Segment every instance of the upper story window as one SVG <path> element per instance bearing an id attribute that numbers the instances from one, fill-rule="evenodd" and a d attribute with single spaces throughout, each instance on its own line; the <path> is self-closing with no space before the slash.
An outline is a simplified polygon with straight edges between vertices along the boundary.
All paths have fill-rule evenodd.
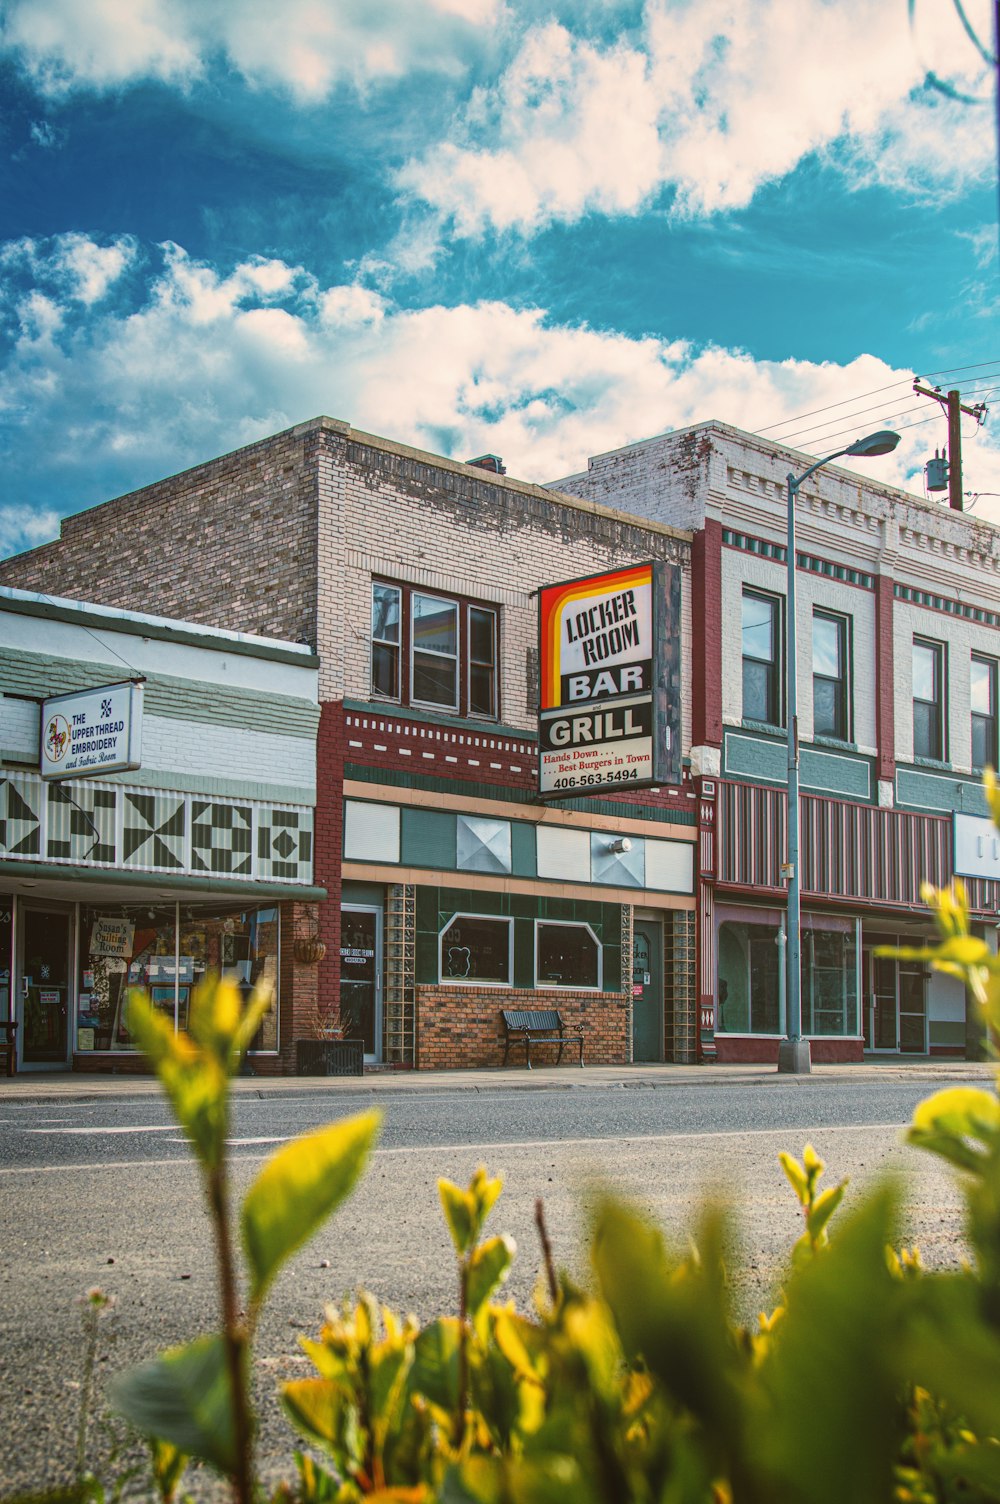
<path id="1" fill-rule="evenodd" d="M 498 651 L 498 615 L 496 610 L 411 587 L 372 582 L 371 679 L 373 696 L 408 704 L 496 720 L 498 713 L 497 665 Z"/>
<path id="2" fill-rule="evenodd" d="M 851 735 L 849 680 L 850 652 L 848 619 L 842 616 L 816 610 L 813 617 L 813 734 L 848 741 Z"/>
<path id="3" fill-rule="evenodd" d="M 777 726 L 781 724 L 782 714 L 780 632 L 781 608 L 779 598 L 744 589 L 742 600 L 742 715 L 744 720 L 751 720 Z"/>
<path id="4" fill-rule="evenodd" d="M 988 766 L 997 769 L 998 763 L 997 677 L 998 665 L 996 660 L 973 655 L 971 661 L 972 762 L 973 768 L 982 769 Z"/>
<path id="5" fill-rule="evenodd" d="M 912 653 L 913 707 L 913 746 L 914 756 L 940 761 L 945 759 L 944 700 L 945 662 L 943 644 L 914 638 Z"/>

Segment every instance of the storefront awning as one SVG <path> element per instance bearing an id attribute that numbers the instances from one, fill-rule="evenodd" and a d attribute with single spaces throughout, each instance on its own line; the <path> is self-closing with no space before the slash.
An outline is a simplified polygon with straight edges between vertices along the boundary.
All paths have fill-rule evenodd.
<path id="1" fill-rule="evenodd" d="M 319 886 L 243 880 L 229 878 L 142 872 L 123 872 L 111 869 L 18 860 L 0 862 L 0 890 L 30 898 L 44 898 L 66 902 L 78 900 L 128 902 L 131 896 L 158 897 L 165 901 L 193 902 L 220 898 L 243 897 L 252 902 L 318 902 L 327 899 L 327 890 Z"/>

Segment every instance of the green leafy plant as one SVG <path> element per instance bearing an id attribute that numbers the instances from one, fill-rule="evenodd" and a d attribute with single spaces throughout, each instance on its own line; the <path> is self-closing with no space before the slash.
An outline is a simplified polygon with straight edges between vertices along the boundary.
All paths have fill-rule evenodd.
<path id="1" fill-rule="evenodd" d="M 198 1163 L 214 1236 L 221 1313 L 220 1330 L 170 1350 L 121 1376 L 111 1390 L 114 1405 L 139 1432 L 173 1449 L 153 1455 L 165 1488 L 176 1488 L 186 1456 L 202 1459 L 231 1480 L 234 1500 L 250 1504 L 255 1494 L 254 1423 L 249 1394 L 249 1350 L 264 1299 L 283 1263 L 311 1236 L 354 1187 L 377 1135 L 379 1115 L 370 1112 L 288 1142 L 266 1163 L 242 1201 L 239 1224 L 247 1275 L 246 1299 L 241 1295 L 227 1172 L 226 1142 L 229 1130 L 229 1083 L 272 1000 L 269 987 L 258 987 L 245 1008 L 234 983 L 210 977 L 191 996 L 190 1033 L 178 1033 L 139 991 L 130 994 L 129 1027 L 153 1064 Z"/>

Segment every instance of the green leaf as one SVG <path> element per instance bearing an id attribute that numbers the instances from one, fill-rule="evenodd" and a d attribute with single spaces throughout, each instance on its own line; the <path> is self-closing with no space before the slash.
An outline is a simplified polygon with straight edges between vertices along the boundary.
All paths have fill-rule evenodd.
<path id="1" fill-rule="evenodd" d="M 913 1113 L 912 1125 L 914 1129 L 946 1131 L 960 1135 L 992 1141 L 1000 1134 L 1000 1099 L 993 1093 L 970 1087 L 954 1087 L 937 1092 L 920 1103 Z"/>
<path id="2" fill-rule="evenodd" d="M 189 1460 L 186 1454 L 174 1445 L 157 1436 L 149 1438 L 152 1474 L 162 1500 L 173 1499 Z"/>
<path id="3" fill-rule="evenodd" d="M 151 1062 L 171 1103 L 176 1118 L 189 1139 L 199 1161 L 205 1170 L 211 1170 L 220 1165 L 228 1132 L 228 1071 L 214 1055 L 208 1054 L 184 1033 L 175 1033 L 173 1026 L 151 1004 L 144 992 L 134 989 L 129 992 L 128 1019 L 129 1030 Z"/>
<path id="4" fill-rule="evenodd" d="M 441 1178 L 438 1182 L 438 1189 L 444 1216 L 458 1256 L 463 1258 L 473 1244 L 475 1235 L 474 1228 L 475 1209 L 470 1195 L 460 1187 L 446 1178 Z"/>
<path id="5" fill-rule="evenodd" d="M 822 1235 L 829 1220 L 843 1199 L 848 1184 L 846 1180 L 836 1186 L 826 1190 L 817 1197 L 807 1215 L 807 1225 L 809 1233 L 813 1239 L 818 1239 Z"/>
<path id="6" fill-rule="evenodd" d="M 779 1162 L 795 1192 L 798 1199 L 802 1205 L 806 1205 L 808 1198 L 808 1178 L 802 1167 L 794 1157 L 785 1151 L 781 1151 L 778 1156 Z"/>
<path id="7" fill-rule="evenodd" d="M 306 1241 L 352 1190 L 362 1171 L 377 1134 L 382 1114 L 369 1112 L 300 1137 L 278 1150 L 262 1169 L 244 1199 L 241 1215 L 243 1242 L 251 1272 L 253 1299 L 258 1302 L 283 1262 Z"/>
<path id="8" fill-rule="evenodd" d="M 205 1460 L 225 1474 L 232 1474 L 236 1461 L 232 1393 L 224 1343 L 220 1336 L 211 1336 L 168 1350 L 155 1359 L 125 1372 L 111 1386 L 112 1405 L 144 1436 L 161 1438 L 188 1455 Z"/>
<path id="9" fill-rule="evenodd" d="M 516 1246 L 512 1238 L 502 1235 L 491 1238 L 476 1248 L 469 1262 L 467 1289 L 467 1308 L 471 1319 L 475 1322 L 478 1315 L 495 1290 L 507 1277 L 516 1252 Z"/>
<path id="10" fill-rule="evenodd" d="M 454 1411 L 458 1398 L 458 1365 L 459 1323 L 455 1317 L 442 1317 L 425 1328 L 416 1339 L 414 1363 L 411 1375 L 410 1387 L 443 1410 Z"/>
<path id="11" fill-rule="evenodd" d="M 282 1385 L 280 1393 L 282 1406 L 297 1430 L 309 1440 L 328 1448 L 335 1446 L 339 1440 L 343 1429 L 343 1412 L 350 1399 L 349 1393 L 340 1385 L 330 1380 L 310 1378 L 288 1382 Z"/>

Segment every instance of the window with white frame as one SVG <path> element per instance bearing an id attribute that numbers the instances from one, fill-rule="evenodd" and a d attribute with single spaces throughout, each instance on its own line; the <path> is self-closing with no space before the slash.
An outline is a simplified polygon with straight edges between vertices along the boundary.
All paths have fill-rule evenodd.
<path id="1" fill-rule="evenodd" d="M 373 696 L 402 703 L 487 719 L 498 718 L 498 612 L 493 608 L 410 586 L 372 581 L 371 682 Z"/>
<path id="2" fill-rule="evenodd" d="M 777 597 L 744 588 L 742 599 L 742 719 L 777 726 L 782 723 L 781 646 L 781 602 Z"/>
<path id="3" fill-rule="evenodd" d="M 536 921 L 535 934 L 535 965 L 536 987 L 561 987 L 577 989 L 600 989 L 602 982 L 602 956 L 601 945 L 593 931 L 586 923 L 563 923 L 547 921 Z"/>
<path id="4" fill-rule="evenodd" d="M 848 617 L 815 609 L 813 617 L 813 700 L 814 734 L 846 741 L 851 737 L 850 692 L 850 642 Z"/>
<path id="5" fill-rule="evenodd" d="M 468 914 L 455 914 L 440 933 L 440 979 L 443 983 L 511 986 L 513 970 L 512 960 L 513 924 L 511 919 Z"/>
<path id="6" fill-rule="evenodd" d="M 946 757 L 946 741 L 944 716 L 945 694 L 945 648 L 943 643 L 913 638 L 912 654 L 913 722 L 913 751 L 915 757 L 941 761 Z"/>
<path id="7" fill-rule="evenodd" d="M 996 660 L 973 654 L 971 660 L 971 676 L 972 768 L 980 770 L 991 766 L 995 771 L 998 766 L 997 682 L 998 665 Z"/>

